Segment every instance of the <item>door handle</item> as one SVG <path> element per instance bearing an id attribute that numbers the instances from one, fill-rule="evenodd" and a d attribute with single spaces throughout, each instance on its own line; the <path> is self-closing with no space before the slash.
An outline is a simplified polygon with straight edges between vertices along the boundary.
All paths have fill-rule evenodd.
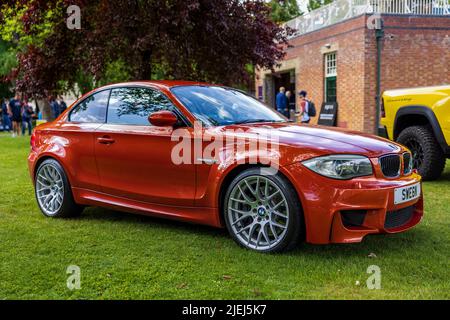
<path id="1" fill-rule="evenodd" d="M 98 143 L 108 145 L 112 144 L 116 141 L 115 140 L 108 136 L 103 136 L 105 137 L 101 137 L 97 138 Z"/>

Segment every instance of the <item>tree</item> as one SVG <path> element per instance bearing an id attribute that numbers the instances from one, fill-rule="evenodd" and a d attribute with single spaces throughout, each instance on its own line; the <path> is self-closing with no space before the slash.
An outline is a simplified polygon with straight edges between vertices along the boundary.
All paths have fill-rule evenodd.
<path id="1" fill-rule="evenodd" d="M 297 0 L 270 0 L 271 11 L 271 16 L 272 20 L 279 23 L 286 22 L 299 16 L 303 14 L 300 9 L 298 5 Z"/>
<path id="2" fill-rule="evenodd" d="M 251 80 L 245 66 L 254 65 L 265 68 L 272 68 L 284 55 L 284 48 L 287 44 L 287 37 L 293 30 L 283 28 L 270 19 L 270 7 L 262 0 L 117 0 L 113 2 L 105 0 L 21 0 L 10 1 L 0 5 L 0 13 L 9 10 L 20 13 L 21 31 L 20 39 L 42 39 L 24 44 L 18 55 L 19 62 L 17 87 L 24 92 L 41 95 L 45 92 L 60 91 L 82 80 L 87 83 L 90 77 L 95 83 L 100 83 L 111 74 L 111 70 L 120 70 L 127 79 L 151 79 L 159 77 L 216 82 L 227 84 L 239 84 Z M 69 30 L 66 25 L 65 12 L 68 5 L 77 5 L 81 8 L 82 30 Z M 0 17 L 0 25 L 7 19 L 3 13 Z M 48 29 L 41 25 L 52 26 L 47 34 Z"/>
<path id="3" fill-rule="evenodd" d="M 332 3 L 335 0 L 309 0 L 308 5 L 308 11 L 311 11 L 319 8 L 325 5 Z"/>
<path id="4" fill-rule="evenodd" d="M 11 90 L 12 84 L 10 80 L 13 73 L 17 65 L 16 57 L 16 53 L 12 47 L 4 41 L 0 40 L 0 100 L 6 97 L 10 97 L 12 94 Z"/>

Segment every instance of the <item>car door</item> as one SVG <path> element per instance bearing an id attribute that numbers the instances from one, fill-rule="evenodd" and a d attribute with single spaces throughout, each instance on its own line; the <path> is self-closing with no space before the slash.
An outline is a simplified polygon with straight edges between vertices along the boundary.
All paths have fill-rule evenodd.
<path id="1" fill-rule="evenodd" d="M 160 127 L 152 126 L 148 121 L 148 116 L 154 112 L 164 110 L 175 111 L 175 106 L 163 93 L 156 89 L 145 87 L 122 87 L 111 90 L 106 123 L 98 128 L 95 133 L 95 151 L 103 192 L 115 196 L 151 203 L 169 205 L 193 205 L 195 193 L 195 166 L 191 164 L 175 164 L 171 159 L 172 150 L 178 142 L 170 140 L 174 129 L 170 127 Z"/>
<path id="2" fill-rule="evenodd" d="M 66 121 L 59 123 L 57 129 L 53 132 L 51 138 L 65 149 L 64 154 L 60 154 L 65 158 L 66 169 L 70 172 L 70 176 L 75 177 L 72 182 L 72 187 L 92 190 L 97 191 L 101 191 L 100 181 L 95 159 L 94 144 L 94 133 L 97 128 L 106 122 L 106 113 L 110 90 L 104 90 L 95 93 L 85 98 L 72 108 Z"/>

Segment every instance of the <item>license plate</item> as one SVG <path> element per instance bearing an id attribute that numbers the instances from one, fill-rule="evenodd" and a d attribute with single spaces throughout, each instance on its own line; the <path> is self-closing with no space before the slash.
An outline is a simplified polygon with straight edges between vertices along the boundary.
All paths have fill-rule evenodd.
<path id="1" fill-rule="evenodd" d="M 416 199 L 420 197 L 421 189 L 420 183 L 417 183 L 412 185 L 400 188 L 396 188 L 394 192 L 394 204 L 399 204 L 410 201 Z"/>

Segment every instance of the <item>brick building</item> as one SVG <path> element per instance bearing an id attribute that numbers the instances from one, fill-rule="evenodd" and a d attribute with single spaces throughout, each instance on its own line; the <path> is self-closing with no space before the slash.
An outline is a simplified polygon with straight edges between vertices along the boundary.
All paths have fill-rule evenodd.
<path id="1" fill-rule="evenodd" d="M 450 84 L 450 3 L 446 0 L 338 0 L 329 5 L 287 23 L 298 31 L 290 40 L 290 47 L 286 49 L 286 55 L 280 66 L 273 72 L 269 70 L 258 70 L 256 77 L 256 96 L 270 105 L 275 106 L 275 95 L 281 85 L 292 91 L 306 90 L 310 98 L 315 102 L 318 113 L 323 102 L 338 101 L 337 125 L 370 133 L 377 132 L 377 122 L 377 33 L 380 38 L 380 91 L 397 88 Z M 415 6 L 416 1 L 424 6 Z M 317 122 L 317 116 L 311 123 Z"/>

